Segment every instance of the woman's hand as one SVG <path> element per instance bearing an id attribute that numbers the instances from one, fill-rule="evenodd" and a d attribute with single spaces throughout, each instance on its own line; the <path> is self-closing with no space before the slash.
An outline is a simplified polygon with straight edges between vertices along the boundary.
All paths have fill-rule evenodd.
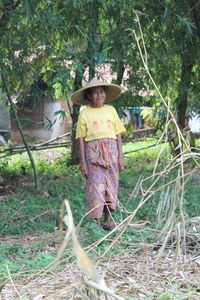
<path id="1" fill-rule="evenodd" d="M 122 147 L 121 134 L 118 134 L 117 137 L 117 143 L 119 155 L 118 163 L 119 171 L 120 172 L 124 170 L 123 155 L 122 151 Z"/>
<path id="2" fill-rule="evenodd" d="M 124 171 L 124 165 L 123 158 L 120 154 L 119 159 L 119 163 L 118 164 L 119 168 L 119 172 Z"/>
<path id="3" fill-rule="evenodd" d="M 87 169 L 86 163 L 82 163 L 81 165 L 81 169 L 82 175 L 86 177 L 87 178 L 88 178 L 89 172 L 88 171 L 88 167 Z"/>
<path id="4" fill-rule="evenodd" d="M 81 171 L 83 175 L 87 178 L 89 174 L 86 162 L 85 153 L 85 143 L 84 138 L 79 138 L 80 146 L 81 163 Z"/>

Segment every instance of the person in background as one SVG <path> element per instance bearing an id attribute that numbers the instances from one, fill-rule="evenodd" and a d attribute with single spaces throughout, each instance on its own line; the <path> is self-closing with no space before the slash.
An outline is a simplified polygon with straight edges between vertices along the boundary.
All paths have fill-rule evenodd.
<path id="1" fill-rule="evenodd" d="M 91 81 L 72 95 L 71 101 L 79 105 L 87 105 L 80 112 L 77 125 L 76 138 L 79 139 L 80 145 L 81 167 L 82 174 L 86 177 L 86 186 L 87 202 L 89 211 L 88 216 L 96 219 L 99 226 L 101 226 L 101 218 L 104 213 L 104 221 L 103 228 L 106 230 L 111 230 L 115 227 L 111 222 L 111 213 L 116 210 L 116 206 L 118 198 L 119 176 L 119 172 L 124 170 L 121 135 L 126 131 L 114 107 L 106 104 L 109 102 L 117 98 L 122 92 L 120 86 L 113 84 L 109 84 L 94 78 Z"/>

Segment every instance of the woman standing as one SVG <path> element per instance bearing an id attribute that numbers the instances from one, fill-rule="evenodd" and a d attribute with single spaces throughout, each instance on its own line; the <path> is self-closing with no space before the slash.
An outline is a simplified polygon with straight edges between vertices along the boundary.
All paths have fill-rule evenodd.
<path id="1" fill-rule="evenodd" d="M 102 81 L 93 78 L 86 86 L 75 92 L 72 96 L 72 101 L 77 104 L 82 105 L 87 105 L 80 113 L 78 121 L 76 137 L 80 142 L 81 166 L 82 173 L 86 178 L 86 186 L 87 200 L 89 211 L 88 216 L 96 219 L 99 226 L 101 226 L 101 222 L 100 219 L 103 213 L 105 215 L 103 228 L 106 230 L 111 230 L 115 227 L 110 223 L 111 212 L 116 210 L 116 205 L 118 197 L 119 171 L 124 170 L 122 151 L 121 134 L 125 132 L 125 128 L 121 122 L 114 107 L 105 104 L 115 99 L 121 94 L 122 90 L 118 85 L 112 84 L 108 84 Z"/>

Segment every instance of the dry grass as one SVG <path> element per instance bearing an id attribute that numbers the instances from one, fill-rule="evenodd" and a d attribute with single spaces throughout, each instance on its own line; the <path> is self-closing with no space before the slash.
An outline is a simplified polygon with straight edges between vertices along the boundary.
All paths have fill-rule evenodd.
<path id="1" fill-rule="evenodd" d="M 99 269 L 105 276 L 106 284 L 118 295 L 127 299 L 127 297 L 132 297 L 132 299 L 190 299 L 195 300 L 200 299 L 200 256 L 183 255 L 177 259 L 176 254 L 173 248 L 169 248 L 158 264 L 156 260 L 157 250 L 153 250 L 151 245 L 141 245 L 139 253 L 135 253 L 134 247 L 131 247 L 127 250 L 109 259 L 103 259 L 99 265 Z M 8 300 L 25 299 L 36 300 L 45 299 L 51 300 L 72 299 L 75 289 L 81 289 L 83 282 L 78 268 L 75 264 L 69 263 L 62 272 L 49 274 L 42 273 L 34 279 L 28 278 L 26 280 L 18 281 L 13 280 L 14 284 L 9 283 L 3 289 L 1 295 L 1 300 Z M 167 293 L 172 297 L 164 298 L 158 298 Z M 74 299 L 84 299 L 77 294 Z M 18 292 L 18 299 L 17 294 L 16 289 Z"/>
<path id="2" fill-rule="evenodd" d="M 110 257 L 110 259 L 100 257 L 98 265 L 98 270 L 103 277 L 108 288 L 122 299 L 188 299 L 195 300 L 200 299 L 200 227 L 199 217 L 186 220 L 186 245 L 182 249 L 181 255 L 177 256 L 175 229 L 172 232 L 171 237 L 164 249 L 161 257 L 159 252 L 162 247 L 162 240 L 151 244 L 137 243 L 127 242 L 127 249 L 119 254 Z M 48 270 L 42 270 L 35 275 L 28 275 L 26 279 L 22 273 L 24 280 L 17 280 L 8 273 L 10 280 L 4 287 L 1 293 L 1 300 L 10 300 L 23 299 L 36 300 L 45 299 L 51 300 L 72 299 L 76 300 L 85 299 L 97 300 L 104 299 L 116 299 L 109 296 L 103 299 L 102 296 L 85 298 L 84 294 L 86 283 L 81 273 L 79 267 L 74 263 L 67 263 L 61 272 L 55 272 L 54 268 L 49 266 Z M 12 238 L 8 240 L 15 243 L 20 242 L 25 247 L 29 247 L 41 240 L 41 236 L 26 236 L 22 239 Z M 45 238 L 49 243 L 54 241 L 55 246 L 59 241 L 58 234 L 48 234 Z M 141 230 L 145 230 L 146 224 L 141 224 Z M 137 224 L 129 224 L 129 226 L 140 226 Z M 95 244 L 91 249 L 95 250 Z M 70 243 L 67 247 L 71 247 Z"/>

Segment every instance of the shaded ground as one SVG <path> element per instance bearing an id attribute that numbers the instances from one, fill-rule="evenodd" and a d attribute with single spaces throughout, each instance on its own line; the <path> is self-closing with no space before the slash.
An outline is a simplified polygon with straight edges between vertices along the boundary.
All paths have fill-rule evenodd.
<path id="1" fill-rule="evenodd" d="M 100 271 L 104 274 L 106 283 L 116 294 L 121 296 L 125 299 L 187 299 L 196 300 L 200 299 L 200 255 L 183 255 L 175 260 L 175 249 L 168 249 L 159 263 L 156 262 L 156 258 L 157 252 L 153 250 L 151 245 L 144 245 L 138 244 L 136 245 L 129 245 L 129 249 L 108 259 L 102 258 L 99 267 Z M 24 280 L 16 280 L 14 275 L 11 280 L 13 282 L 6 284 L 2 290 L 0 300 L 13 300 L 20 299 L 37 300 L 44 299 L 52 300 L 71 299 L 76 288 L 77 290 L 81 289 L 82 283 L 81 273 L 75 263 L 68 263 L 61 272 L 56 273 L 50 268 L 48 274 L 43 269 L 35 275 L 28 275 Z M 0 242 L 20 243 L 24 248 L 28 248 L 41 241 L 45 241 L 45 245 L 43 251 L 47 252 L 52 250 L 57 244 L 58 236 L 54 234 L 49 234 L 41 236 L 37 235 L 19 238 L 13 237 L 2 238 Z M 77 293 L 74 299 L 83 299 Z M 21 273 L 24 275 L 22 269 Z"/>
<path id="2" fill-rule="evenodd" d="M 17 188 L 23 188 L 21 189 L 28 187 L 30 184 L 30 182 L 33 182 L 33 179 L 29 177 L 31 176 L 25 175 L 27 176 L 20 176 L 12 178 L 9 177 L 5 178 L 4 176 L 4 180 L 0 183 L 0 195 L 3 196 L 15 194 Z"/>

